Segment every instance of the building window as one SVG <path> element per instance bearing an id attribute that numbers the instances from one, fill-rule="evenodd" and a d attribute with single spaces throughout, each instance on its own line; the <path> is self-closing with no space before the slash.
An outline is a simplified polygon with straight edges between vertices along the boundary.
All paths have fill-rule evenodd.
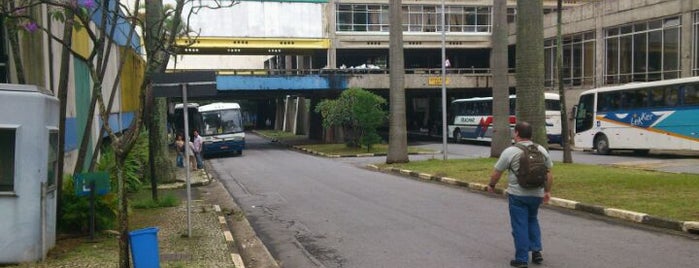
<path id="1" fill-rule="evenodd" d="M 698 11 L 694 13 L 693 32 L 693 36 L 694 42 L 692 42 L 693 46 L 693 75 L 695 76 L 699 76 L 699 21 L 699 11 Z"/>
<path id="2" fill-rule="evenodd" d="M 680 77 L 680 32 L 681 22 L 679 17 L 667 18 L 620 26 L 606 29 L 605 43 L 606 51 L 605 84 L 617 84 L 638 81 L 652 81 L 676 78 Z"/>
<path id="3" fill-rule="evenodd" d="M 336 31 L 341 32 L 388 32 L 390 23 L 388 5 L 368 4 L 337 4 Z M 455 5 L 446 7 L 444 11 L 445 17 L 445 30 L 449 32 L 463 33 L 464 32 L 473 32 L 490 33 L 492 25 L 491 18 L 491 7 L 459 6 Z M 442 11 L 441 6 L 433 5 L 402 5 L 402 23 L 403 31 L 408 32 L 441 32 L 441 15 Z"/>
<path id="4" fill-rule="evenodd" d="M 0 128 L 0 192 L 13 192 L 15 182 L 14 178 L 15 158 L 15 151 L 16 129 L 4 128 Z"/>
<path id="5" fill-rule="evenodd" d="M 47 178 L 47 186 L 50 187 L 55 186 L 57 178 L 58 164 L 58 148 L 59 150 L 58 144 L 59 138 L 57 130 L 51 130 L 49 133 L 48 161 Z"/>
<path id="6" fill-rule="evenodd" d="M 593 31 L 572 35 L 562 37 L 562 68 L 563 84 L 569 86 L 593 85 L 595 72 L 595 34 Z M 545 40 L 545 85 L 551 87 L 555 85 L 556 78 L 556 60 L 557 40 L 554 38 Z"/>
<path id="7" fill-rule="evenodd" d="M 5 32 L 4 22 L 5 20 L 3 16 L 0 16 L 0 83 L 8 83 L 8 64 L 7 50 L 6 48 L 7 44 L 7 40 L 4 30 Z"/>

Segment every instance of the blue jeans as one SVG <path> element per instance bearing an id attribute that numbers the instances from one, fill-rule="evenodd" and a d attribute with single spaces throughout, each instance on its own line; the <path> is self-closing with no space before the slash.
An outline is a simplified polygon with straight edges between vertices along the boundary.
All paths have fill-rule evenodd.
<path id="1" fill-rule="evenodd" d="M 541 251 L 542 247 L 541 242 L 541 232 L 537 216 L 539 207 L 542 202 L 543 198 L 532 196 L 524 196 L 508 195 L 509 203 L 509 209 L 512 231 L 515 247 L 515 260 L 522 262 L 528 262 L 529 256 L 529 251 Z"/>
<path id="2" fill-rule="evenodd" d="M 201 152 L 197 152 L 199 153 L 195 153 L 195 157 L 197 165 L 197 169 L 202 169 L 203 167 L 203 161 Z"/>

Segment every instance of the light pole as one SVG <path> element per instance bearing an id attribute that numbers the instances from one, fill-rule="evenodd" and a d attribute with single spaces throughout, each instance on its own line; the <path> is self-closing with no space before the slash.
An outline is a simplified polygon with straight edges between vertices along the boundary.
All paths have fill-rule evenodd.
<path id="1" fill-rule="evenodd" d="M 446 51 L 445 47 L 446 43 L 445 14 L 445 0 L 442 0 L 441 3 L 441 43 L 441 70 L 442 68 L 441 77 L 441 85 L 442 119 L 442 143 L 443 160 L 447 160 L 447 114 L 446 107 L 447 103 L 446 98 Z"/>

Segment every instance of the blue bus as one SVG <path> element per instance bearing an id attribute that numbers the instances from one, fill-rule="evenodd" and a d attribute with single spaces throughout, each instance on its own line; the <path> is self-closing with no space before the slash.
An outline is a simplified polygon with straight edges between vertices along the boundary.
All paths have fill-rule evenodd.
<path id="1" fill-rule="evenodd" d="M 202 117 L 202 124 L 200 134 L 202 138 L 203 142 L 202 156 L 210 156 L 215 154 L 232 153 L 240 155 L 245 147 L 245 135 L 243 125 L 243 119 L 239 103 L 228 103 L 218 102 L 200 106 L 198 110 Z"/>

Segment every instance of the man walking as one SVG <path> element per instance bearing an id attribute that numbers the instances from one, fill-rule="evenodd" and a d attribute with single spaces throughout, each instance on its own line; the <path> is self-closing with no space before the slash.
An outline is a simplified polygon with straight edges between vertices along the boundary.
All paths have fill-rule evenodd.
<path id="1" fill-rule="evenodd" d="M 520 158 L 525 152 L 516 146 L 511 146 L 504 150 L 495 165 L 488 186 L 488 191 L 493 192 L 494 188 L 504 171 L 508 168 L 508 186 L 506 191 L 508 196 L 510 219 L 515 248 L 515 259 L 510 261 L 510 266 L 521 268 L 528 267 L 529 254 L 531 250 L 532 263 L 539 264 L 543 263 L 541 233 L 537 215 L 540 204 L 548 202 L 553 181 L 551 170 L 553 163 L 546 149 L 540 145 L 536 145 L 545 158 L 544 163 L 547 169 L 545 182 L 542 186 L 531 188 L 524 188 L 518 181 L 517 175 L 520 167 Z M 529 123 L 521 121 L 516 124 L 514 132 L 516 144 L 527 146 L 534 144 L 531 140 L 532 134 L 532 128 Z"/>
<path id="2" fill-rule="evenodd" d="M 202 154 L 201 155 L 202 149 L 202 142 L 203 142 L 201 137 L 199 134 L 198 130 L 194 130 L 193 133 L 194 138 L 193 143 L 193 148 L 194 154 L 196 159 L 197 169 L 203 169 L 203 165 Z"/>

